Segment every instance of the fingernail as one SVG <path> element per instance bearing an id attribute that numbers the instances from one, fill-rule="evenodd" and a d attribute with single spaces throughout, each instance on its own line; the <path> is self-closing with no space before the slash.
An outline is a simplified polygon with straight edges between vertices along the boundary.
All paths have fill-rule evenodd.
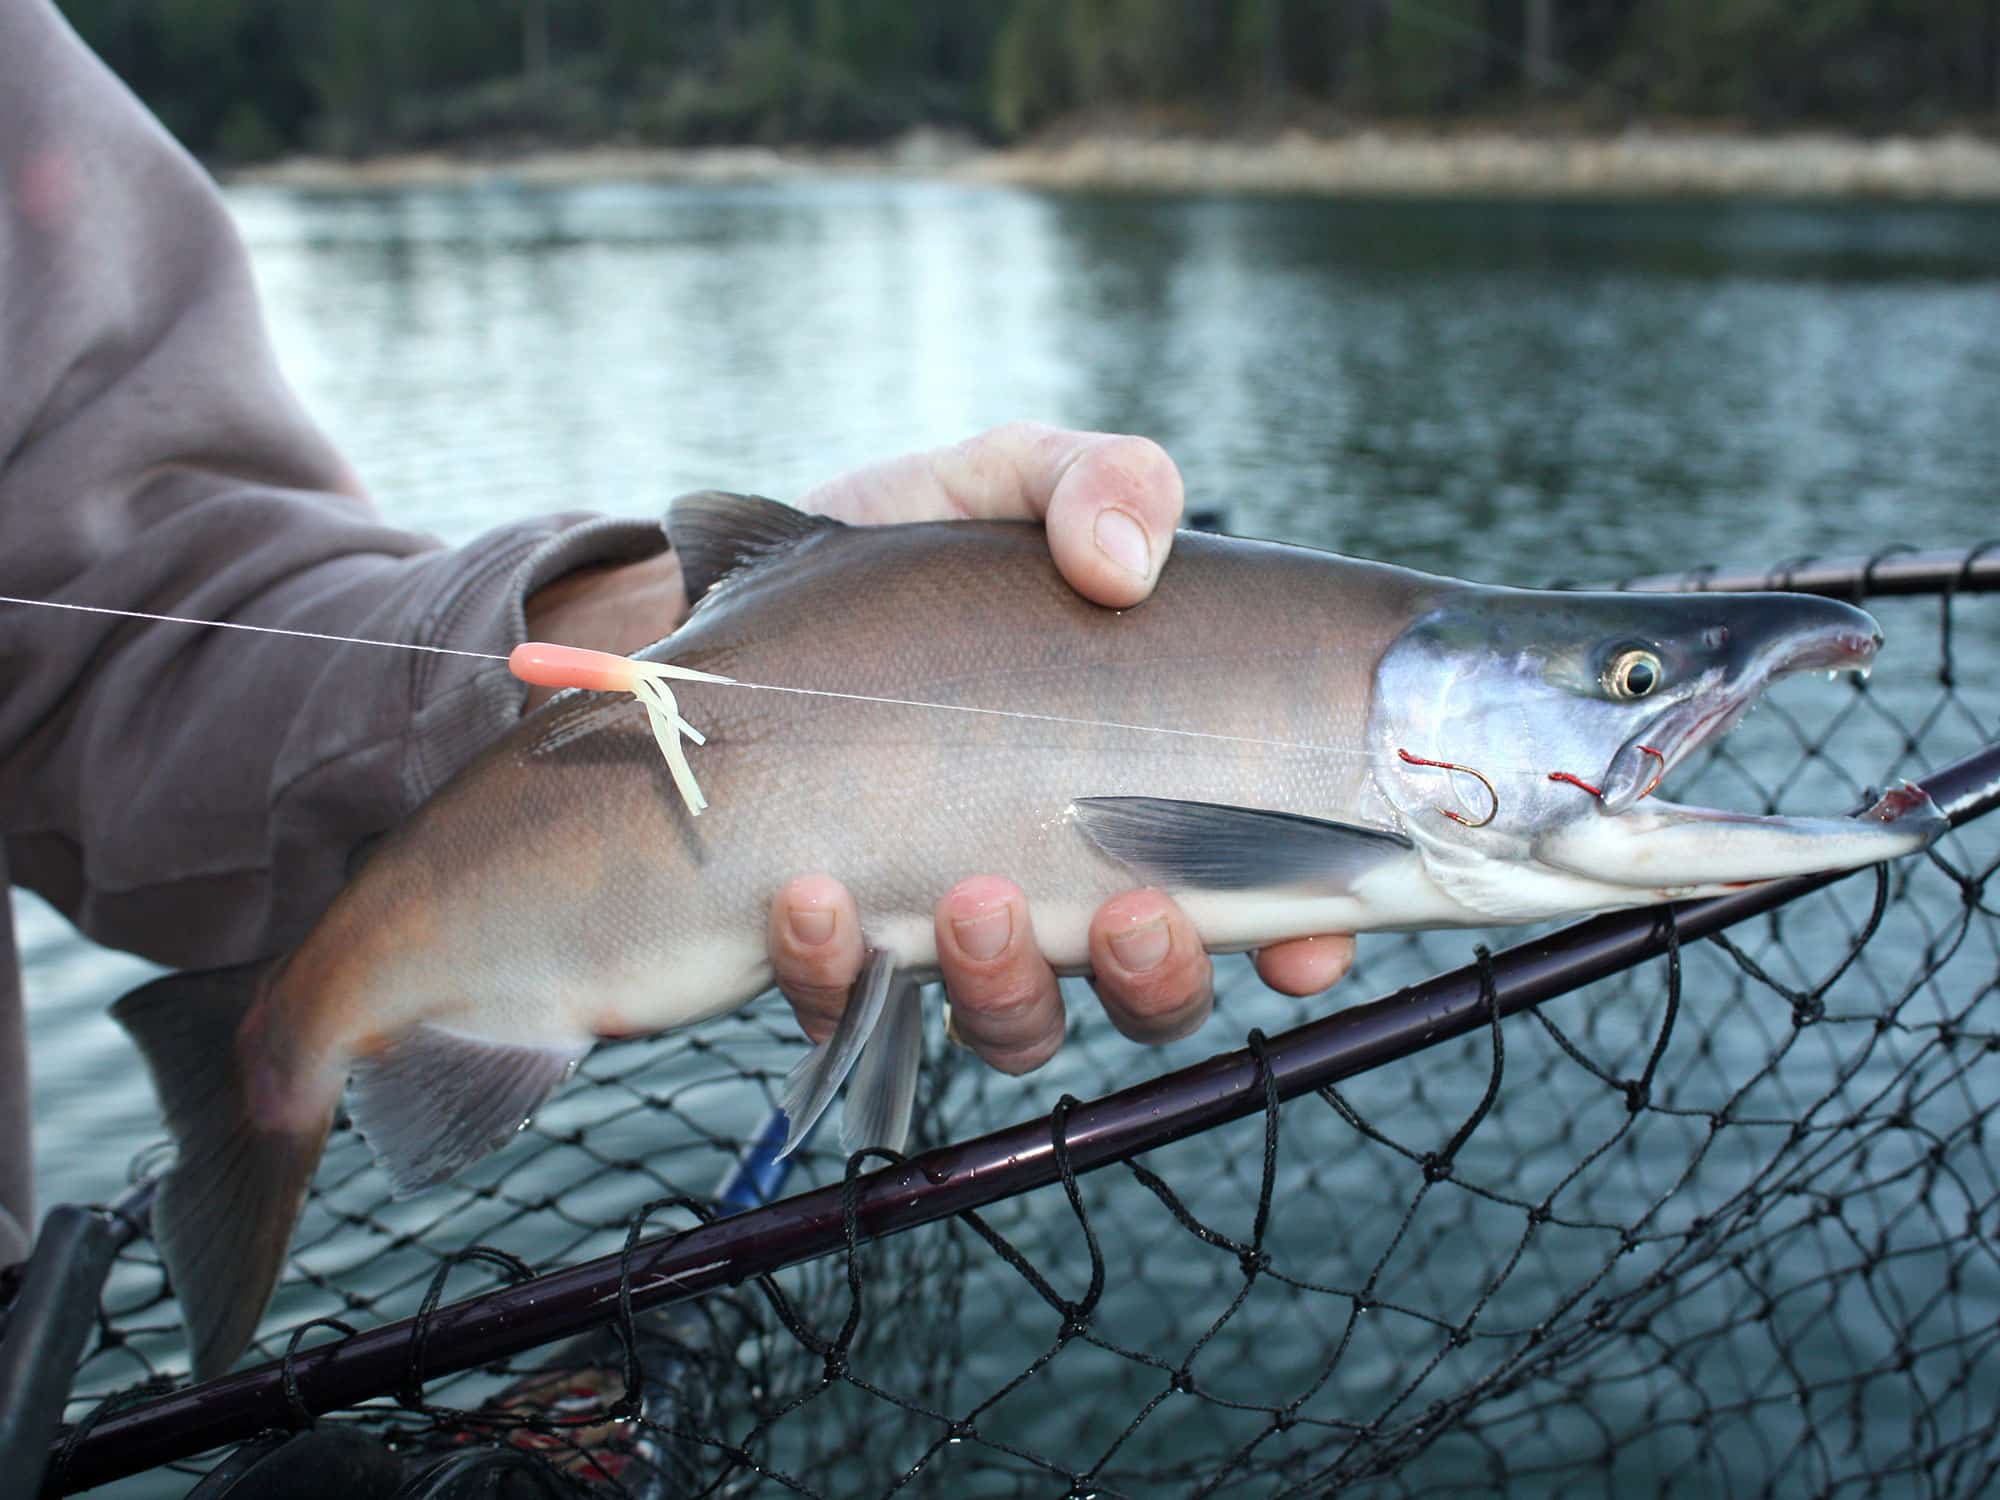
<path id="1" fill-rule="evenodd" d="M 832 911 L 823 907 L 791 907 L 788 914 L 789 927 L 794 938 L 803 945 L 815 946 L 825 943 L 833 936 L 835 917 Z"/>
<path id="2" fill-rule="evenodd" d="M 953 919 L 954 940 L 965 955 L 975 960 L 988 960 L 1001 953 L 1011 938 L 1011 910 L 1003 903 L 992 910 L 970 917 Z"/>
<path id="3" fill-rule="evenodd" d="M 1094 526 L 1094 539 L 1099 550 L 1121 569 L 1142 578 L 1150 575 L 1150 545 L 1144 530 L 1132 516 L 1120 510 L 1107 510 L 1100 513 Z"/>
<path id="4" fill-rule="evenodd" d="M 1170 945 L 1170 935 L 1164 917 L 1156 917 L 1145 923 L 1110 937 L 1110 945 L 1113 955 L 1129 973 L 1142 973 L 1158 965 L 1167 955 Z"/>

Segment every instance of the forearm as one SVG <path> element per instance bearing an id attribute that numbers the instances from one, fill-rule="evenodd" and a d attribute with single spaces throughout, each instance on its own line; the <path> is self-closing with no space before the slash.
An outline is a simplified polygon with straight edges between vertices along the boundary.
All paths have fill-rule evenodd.
<path id="1" fill-rule="evenodd" d="M 383 524 L 278 374 L 261 326 L 246 259 L 213 186 L 39 0 L 0 2 L 0 174 L 11 208 L 0 224 L 0 593 L 503 654 L 522 638 L 524 599 L 571 568 L 655 555 L 664 543 L 656 526 L 556 516 L 503 529 L 459 550 Z M 42 891 L 95 938 L 174 964 L 209 966 L 269 952 L 295 938 L 340 885 L 355 847 L 397 821 L 518 716 L 524 695 L 498 663 L 0 605 L 0 823 L 13 879 Z"/>

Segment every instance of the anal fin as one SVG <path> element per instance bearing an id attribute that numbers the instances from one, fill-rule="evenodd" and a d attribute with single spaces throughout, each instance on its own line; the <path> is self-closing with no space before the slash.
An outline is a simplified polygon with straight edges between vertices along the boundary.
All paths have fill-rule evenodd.
<path id="1" fill-rule="evenodd" d="M 589 1041 L 549 1045 L 501 1043 L 432 1024 L 421 1024 L 383 1051 L 354 1061 L 348 1102 L 354 1123 L 391 1176 L 396 1196 L 402 1197 L 445 1180 L 510 1140 L 590 1049 Z"/>

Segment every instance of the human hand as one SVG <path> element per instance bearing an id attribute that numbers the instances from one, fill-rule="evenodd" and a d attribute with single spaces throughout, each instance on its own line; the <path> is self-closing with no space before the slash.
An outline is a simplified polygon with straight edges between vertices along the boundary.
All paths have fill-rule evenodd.
<path id="1" fill-rule="evenodd" d="M 1055 563 L 1071 586 L 1086 598 L 1112 609 L 1135 605 L 1150 594 L 1169 549 L 1185 502 L 1180 475 L 1172 460 L 1156 443 L 1142 437 L 1073 431 L 1017 421 L 951 446 L 890 460 L 853 471 L 812 489 L 797 502 L 800 509 L 859 524 L 968 519 L 1043 521 Z"/>
<path id="2" fill-rule="evenodd" d="M 1003 1072 L 1026 1073 L 1044 1064 L 1059 1048 L 1065 1033 L 1065 1010 L 1055 975 L 1034 940 L 1027 898 L 1018 886 L 998 876 L 975 876 L 959 882 L 939 902 L 934 915 L 939 964 L 952 1008 L 951 1036 Z M 1156 1045 L 1190 1035 L 1205 1022 L 1213 1007 L 1212 965 L 1190 921 L 1164 892 L 1143 888 L 1116 896 L 1097 910 L 1088 929 L 1092 984 L 1115 1027 L 1135 1040 Z M 804 1032 L 817 1043 L 831 1036 L 862 963 L 865 945 L 853 899 L 839 882 L 820 874 L 792 881 L 773 899 L 767 935 L 768 952 Z M 1274 990 L 1301 996 L 1318 993 L 1340 980 L 1353 962 L 1355 945 L 1352 935 L 1328 935 L 1271 945 L 1254 956 L 1259 974 Z"/>

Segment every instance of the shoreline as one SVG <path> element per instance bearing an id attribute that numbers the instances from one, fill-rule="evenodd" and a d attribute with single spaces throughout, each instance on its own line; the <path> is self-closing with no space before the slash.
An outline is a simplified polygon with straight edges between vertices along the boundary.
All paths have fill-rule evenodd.
<path id="1" fill-rule="evenodd" d="M 929 129 L 871 148 L 721 146 L 681 148 L 610 145 L 483 154 L 439 151 L 389 154 L 357 160 L 294 157 L 222 173 L 227 183 L 333 191 L 499 183 L 558 185 L 605 181 L 757 183 L 808 177 L 901 177 L 1060 191 L 1206 192 L 1427 197 L 1752 197 L 2000 202 L 2000 143 L 1966 132 L 1872 139 L 1821 131 L 1766 135 L 1681 128 L 1633 128 L 1613 134 L 1554 133 L 1490 127 L 1449 130 L 1367 127 L 1332 135 L 1292 128 L 1255 140 L 1134 131 L 1089 131 L 996 149 Z"/>

